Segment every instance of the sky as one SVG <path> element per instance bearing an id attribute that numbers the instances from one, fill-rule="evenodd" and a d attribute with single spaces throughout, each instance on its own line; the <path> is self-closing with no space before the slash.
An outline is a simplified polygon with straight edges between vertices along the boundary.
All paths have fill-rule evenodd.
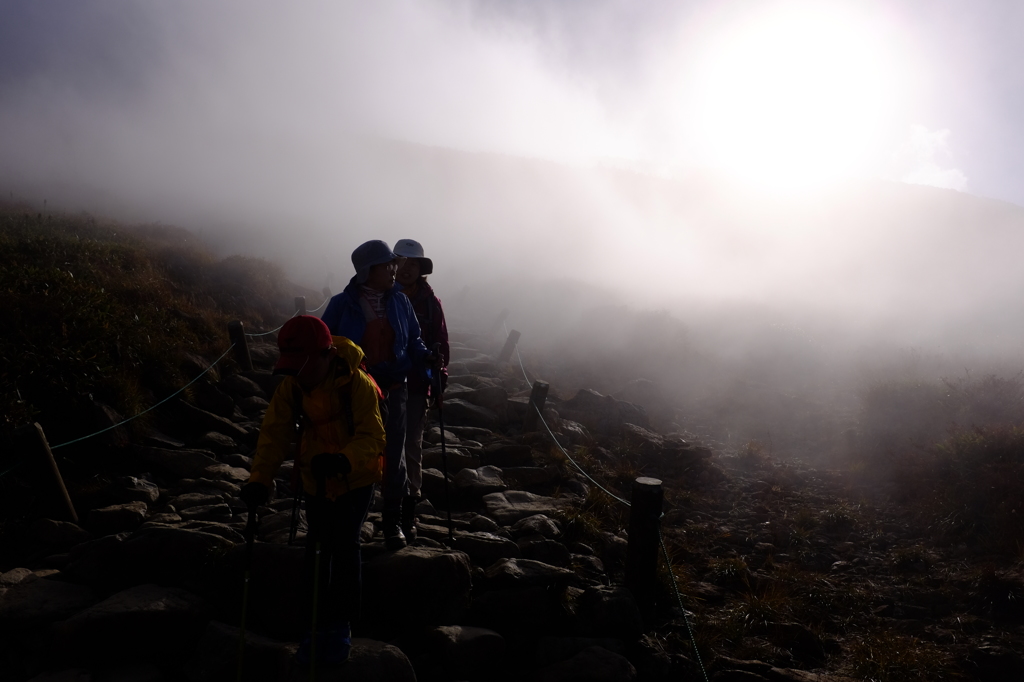
<path id="1" fill-rule="evenodd" d="M 1016 66 L 1024 61 L 1024 5 L 1007 0 L 818 2 L 561 0 L 500 0 L 272 3 L 267 0 L 144 4 L 115 0 L 38 3 L 6 0 L 0 30 L 0 143 L 4 146 L 2 178 L 8 185 L 91 181 L 97 191 L 118 195 L 164 179 L 147 156 L 201 157 L 223 173 L 235 163 L 273 162 L 275 147 L 328 147 L 347 134 L 373 134 L 429 145 L 631 168 L 673 177 L 715 172 L 776 191 L 802 191 L 856 176 L 941 186 L 1024 205 L 1024 76 Z"/>
<path id="2" fill-rule="evenodd" d="M 124 0 L 81 0 L 45 3 L 4 1 L 0 13 L 0 192 L 67 210 L 88 210 L 145 222 L 166 222 L 227 236 L 224 247 L 279 259 L 293 271 L 317 263 L 307 282 L 347 272 L 347 254 L 361 239 L 417 237 L 455 261 L 511 276 L 526 265 L 547 275 L 593 282 L 649 277 L 652 287 L 747 299 L 819 295 L 819 305 L 877 309 L 879 299 L 910 301 L 934 281 L 966 309 L 974 300 L 939 270 L 903 282 L 875 273 L 869 262 L 883 262 L 895 273 L 922 237 L 954 244 L 932 262 L 951 263 L 959 249 L 952 231 L 928 227 L 954 213 L 937 200 L 883 199 L 857 189 L 868 181 L 940 189 L 1024 206 L 1024 70 L 1024 4 L 1007 1 L 820 0 L 813 2 L 746 0 L 629 2 L 625 0 L 389 0 L 374 2 L 235 0 L 141 3 Z M 956 228 L 978 231 L 974 218 L 963 217 Z M 640 173 L 640 184 L 614 172 Z M 999 273 L 983 266 L 979 282 Z M 1002 235 L 1003 217 L 989 226 Z"/>

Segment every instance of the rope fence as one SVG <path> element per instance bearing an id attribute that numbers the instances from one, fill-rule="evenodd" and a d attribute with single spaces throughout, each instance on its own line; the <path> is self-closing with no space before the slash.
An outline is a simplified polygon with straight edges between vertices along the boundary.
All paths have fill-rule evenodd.
<path id="1" fill-rule="evenodd" d="M 658 543 L 666 565 L 668 568 L 675 598 L 685 623 L 693 650 L 705 682 L 708 682 L 709 678 L 697 645 L 695 636 L 687 610 L 685 609 L 672 562 L 662 533 L 660 520 L 664 515 L 660 510 L 660 499 L 656 526 Z M 536 413 L 538 418 L 555 445 L 574 467 L 588 480 L 596 486 L 605 494 L 617 502 L 632 510 L 632 503 L 609 490 L 590 475 L 569 453 L 558 440 L 543 415 L 542 408 L 531 398 L 529 405 Z M 526 371 L 518 345 L 519 334 L 514 331 L 510 334 L 502 318 L 501 323 L 506 334 L 511 340 L 515 334 L 514 352 L 525 381 L 528 387 L 534 386 Z"/>
<path id="2" fill-rule="evenodd" d="M 87 440 L 117 428 L 148 413 L 179 395 L 191 386 L 219 363 L 233 350 L 238 351 L 240 340 L 234 337 L 228 348 L 214 361 L 181 388 L 144 410 L 115 424 L 86 435 L 61 443 L 53 445 L 46 444 L 46 450 L 51 451 L 80 442 Z M 22 466 L 28 459 L 28 455 L 24 454 L 17 461 L 0 472 L 0 479 Z M 258 337 L 270 335 L 280 330 L 283 324 L 277 328 L 269 331 L 256 333 L 245 333 L 243 337 Z M 325 307 L 331 298 L 329 291 L 324 290 L 325 298 L 317 308 L 307 312 L 314 313 Z M 303 304 L 288 318 L 290 319 L 301 313 L 306 314 L 304 307 L 304 297 L 296 297 L 296 302 Z M 244 362 L 240 363 L 247 369 L 251 369 L 251 363 Z M 248 358 L 248 353 L 246 348 L 244 357 Z"/>

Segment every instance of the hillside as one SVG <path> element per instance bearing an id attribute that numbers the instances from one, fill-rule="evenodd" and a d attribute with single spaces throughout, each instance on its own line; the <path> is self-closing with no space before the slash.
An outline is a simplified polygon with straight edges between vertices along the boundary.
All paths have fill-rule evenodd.
<path id="1" fill-rule="evenodd" d="M 1019 509 L 1024 473 L 1021 377 L 929 382 L 879 382 L 863 399 L 859 436 L 832 465 L 779 456 L 769 442 L 750 441 L 734 448 L 659 421 L 641 405 L 650 390 L 641 380 L 616 399 L 585 388 L 604 373 L 580 357 L 501 363 L 494 358 L 503 335 L 487 336 L 491 317 L 452 316 L 453 359 L 442 433 L 432 421 L 417 542 L 398 553 L 383 549 L 378 503 L 363 528 L 366 594 L 352 662 L 322 679 L 472 680 L 668 680 L 687 679 L 837 682 L 841 680 L 1007 680 L 1024 675 L 1024 527 Z M 233 678 L 238 648 L 245 508 L 236 495 L 246 477 L 261 417 L 275 384 L 273 335 L 251 337 L 254 371 L 243 371 L 227 353 L 226 321 L 240 318 L 254 330 L 273 329 L 292 313 L 292 296 L 306 294 L 263 260 L 210 257 L 181 229 L 100 224 L 85 216 L 50 216 L 4 207 L 4 386 L 17 387 L 8 407 L 0 543 L 0 667 L 11 680 L 47 680 L 46 674 L 85 675 L 91 679 L 204 680 Z M 302 679 L 289 663 L 300 630 L 297 577 L 303 549 L 288 544 L 292 502 L 288 467 L 279 472 L 272 501 L 261 510 L 247 623 L 245 680 Z M 624 588 L 631 529 L 628 502 L 634 480 L 642 474 L 664 481 L 663 549 L 655 577 L 631 591 Z M 141 419 L 55 452 L 80 522 L 69 522 L 41 460 L 8 470 L 6 463 L 31 450 L 13 428 L 36 418 L 54 445 L 91 433 L 152 406 L 196 378 L 195 384 Z M 531 380 L 552 383 L 544 421 L 531 431 L 524 422 Z"/>

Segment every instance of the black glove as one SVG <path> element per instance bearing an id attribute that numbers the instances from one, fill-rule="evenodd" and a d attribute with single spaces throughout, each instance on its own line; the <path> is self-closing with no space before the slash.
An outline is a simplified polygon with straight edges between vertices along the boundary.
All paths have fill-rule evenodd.
<path id="1" fill-rule="evenodd" d="M 269 490 L 267 486 L 258 482 L 249 482 L 240 489 L 238 496 L 245 503 L 250 510 L 265 505 L 269 498 Z"/>
<path id="2" fill-rule="evenodd" d="M 322 453 L 313 458 L 311 464 L 311 471 L 314 479 L 320 480 L 340 475 L 344 476 L 351 472 L 352 468 L 348 459 L 344 454 L 338 453 Z"/>

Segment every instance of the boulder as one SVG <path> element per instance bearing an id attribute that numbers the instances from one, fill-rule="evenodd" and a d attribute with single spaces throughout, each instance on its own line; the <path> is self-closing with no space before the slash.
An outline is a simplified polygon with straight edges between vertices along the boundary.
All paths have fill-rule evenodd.
<path id="1" fill-rule="evenodd" d="M 8 588 L 0 597 L 0 632 L 9 633 L 25 631 L 67 618 L 96 602 L 94 591 L 90 587 L 48 579 L 37 579 L 19 583 Z"/>
<path id="2" fill-rule="evenodd" d="M 515 635 L 524 635 L 532 638 L 556 631 L 565 618 L 565 611 L 561 602 L 563 594 L 560 590 L 545 586 L 488 590 L 474 595 L 472 613 L 473 622 L 502 633 L 506 636 Z"/>
<path id="3" fill-rule="evenodd" d="M 177 512 L 184 511 L 193 507 L 206 506 L 223 503 L 225 497 L 221 494 L 210 494 L 190 492 L 172 497 L 168 500 L 168 504 L 174 507 Z"/>
<path id="4" fill-rule="evenodd" d="M 530 466 L 512 466 L 502 468 L 502 476 L 509 486 L 515 489 L 527 490 L 535 487 L 546 486 L 555 482 L 560 476 L 558 469 L 553 466 L 540 467 Z"/>
<path id="5" fill-rule="evenodd" d="M 480 466 L 480 456 L 473 455 L 460 448 L 448 447 L 443 454 L 440 447 L 423 449 L 423 468 L 430 468 L 441 470 L 445 463 L 445 457 L 447 462 L 447 470 L 449 474 L 453 475 L 467 468 L 476 468 Z"/>
<path id="6" fill-rule="evenodd" d="M 23 567 L 19 567 L 0 574 L 0 587 L 9 587 L 17 584 L 23 581 L 29 576 L 34 575 L 33 570 Z"/>
<path id="7" fill-rule="evenodd" d="M 181 518 L 186 521 L 200 520 L 203 521 L 230 521 L 233 516 L 232 510 L 228 504 L 223 503 L 205 506 L 197 506 L 182 510 L 178 512 Z"/>
<path id="8" fill-rule="evenodd" d="M 404 638 L 401 644 L 402 650 L 407 652 L 421 678 L 426 679 L 484 679 L 494 670 L 495 662 L 500 660 L 505 651 L 505 640 L 499 633 L 485 628 L 457 625 L 430 627 L 413 637 Z"/>
<path id="9" fill-rule="evenodd" d="M 522 556 L 519 546 L 506 538 L 487 532 L 467 532 L 461 531 L 455 534 L 454 549 L 464 552 L 468 555 L 474 565 L 481 566 L 490 566 L 500 559 L 507 558 L 517 558 Z"/>
<path id="10" fill-rule="evenodd" d="M 214 454 L 208 450 L 182 449 L 175 450 L 152 447 L 139 446 L 132 449 L 132 453 L 138 460 L 155 469 L 176 479 L 199 476 L 206 467 L 218 464 Z"/>
<path id="11" fill-rule="evenodd" d="M 143 584 L 123 591 L 81 611 L 56 626 L 54 633 L 56 649 L 72 661 L 140 660 L 174 660 L 184 655 L 198 639 L 206 622 L 207 609 L 204 600 L 196 595 L 181 589 L 150 584 Z"/>
<path id="12" fill-rule="evenodd" d="M 248 435 L 246 430 L 237 425 L 229 419 L 212 413 L 181 400 L 170 402 L 179 418 L 178 424 L 181 428 L 198 436 L 210 431 L 221 433 L 242 442 L 246 441 Z"/>
<path id="13" fill-rule="evenodd" d="M 384 679 L 390 682 L 416 682 L 417 676 L 408 658 L 402 650 L 393 645 L 371 639 L 353 638 L 350 656 L 343 666 L 332 668 L 318 668 L 318 677 L 322 680 L 342 682 L 377 682 Z M 309 670 L 294 666 L 287 682 L 306 682 L 309 678 Z"/>
<path id="14" fill-rule="evenodd" d="M 212 430 L 204 435 L 195 443 L 201 448 L 220 455 L 237 452 L 238 448 L 237 443 L 230 437 Z"/>
<path id="15" fill-rule="evenodd" d="M 218 416 L 226 418 L 230 418 L 235 409 L 235 402 L 232 397 L 213 384 L 205 382 L 199 382 L 194 390 L 194 395 L 196 403 L 200 408 Z"/>
<path id="16" fill-rule="evenodd" d="M 221 383 L 221 387 L 228 393 L 236 397 L 241 399 L 253 397 L 267 398 L 267 395 L 259 384 L 254 380 L 240 374 L 237 374 L 224 378 Z"/>
<path id="17" fill-rule="evenodd" d="M 570 566 L 571 559 L 569 550 L 562 544 L 554 540 L 547 539 L 540 535 L 522 537 L 517 543 L 523 557 L 550 565 L 566 568 Z"/>
<path id="18" fill-rule="evenodd" d="M 580 423 L 593 433 L 616 436 L 622 425 L 628 423 L 647 428 L 651 425 L 643 407 L 630 403 L 619 401 L 612 397 L 600 394 L 590 389 L 580 389 L 573 398 L 558 405 L 558 412 L 561 417 Z"/>
<path id="19" fill-rule="evenodd" d="M 561 537 L 562 532 L 562 528 L 560 523 L 543 514 L 537 514 L 521 519 L 512 525 L 511 530 L 514 537 L 521 537 L 533 535 L 540 535 L 546 538 L 553 539 Z"/>
<path id="20" fill-rule="evenodd" d="M 148 509 L 144 502 L 137 501 L 131 503 L 115 505 L 98 509 L 91 510 L 89 514 L 89 526 L 96 535 L 108 535 L 136 529 L 145 519 Z"/>
<path id="21" fill-rule="evenodd" d="M 598 646 L 590 646 L 569 659 L 545 667 L 532 677 L 538 682 L 631 682 L 637 678 L 636 669 L 625 657 Z"/>
<path id="22" fill-rule="evenodd" d="M 93 536 L 88 532 L 72 522 L 40 518 L 30 524 L 29 531 L 38 542 L 52 549 L 66 549 L 90 540 Z"/>
<path id="23" fill-rule="evenodd" d="M 487 408 L 478 406 L 457 398 L 453 398 L 444 400 L 444 423 L 456 426 L 470 426 L 492 430 L 498 427 L 500 422 L 498 414 Z"/>
<path id="24" fill-rule="evenodd" d="M 491 465 L 503 468 L 508 467 L 520 467 L 532 464 L 532 451 L 529 445 L 501 443 L 496 443 L 484 447 L 480 457 L 481 463 L 485 465 Z"/>
<path id="25" fill-rule="evenodd" d="M 445 478 L 440 470 L 431 468 L 424 468 L 422 472 L 423 480 L 421 490 L 424 497 L 432 502 L 435 507 L 444 509 L 447 502 L 450 487 L 453 485 L 450 472 L 447 481 L 447 489 Z"/>
<path id="26" fill-rule="evenodd" d="M 121 543 L 110 558 L 112 562 L 108 568 L 112 577 L 116 576 L 129 583 L 149 581 L 172 585 L 180 585 L 205 575 L 212 569 L 218 559 L 233 546 L 232 542 L 218 535 L 202 531 L 179 528 L 157 526 L 141 529 Z"/>
<path id="27" fill-rule="evenodd" d="M 537 514 L 553 515 L 568 506 L 568 500 L 537 495 L 528 492 L 511 490 L 486 495 L 482 498 L 485 508 L 485 513 L 501 525 L 510 525 L 521 519 Z"/>
<path id="28" fill-rule="evenodd" d="M 527 559 L 505 558 L 497 561 L 485 570 L 488 587 L 495 590 L 508 589 L 518 589 L 542 586 L 563 585 L 575 582 L 575 575 L 569 570 Z"/>
<path id="29" fill-rule="evenodd" d="M 454 433 L 461 439 L 465 440 L 467 439 L 479 441 L 488 441 L 493 440 L 496 436 L 490 429 L 468 426 L 454 426 L 446 423 L 446 432 L 450 431 Z"/>
<path id="30" fill-rule="evenodd" d="M 502 479 L 501 470 L 493 466 L 484 466 L 477 469 L 464 468 L 453 477 L 453 486 L 456 492 L 464 498 L 476 499 L 492 493 L 505 491 L 508 487 Z"/>
<path id="31" fill-rule="evenodd" d="M 119 502 L 128 502 L 139 501 L 149 505 L 156 503 L 160 496 L 160 491 L 157 485 L 147 480 L 133 476 L 115 478 L 112 492 Z"/>
<path id="32" fill-rule="evenodd" d="M 440 429 L 437 425 L 424 431 L 423 438 L 424 442 L 435 444 L 440 444 L 442 439 Z M 460 444 L 460 440 L 456 434 L 451 430 L 446 427 L 444 441 L 448 446 Z"/>
<path id="33" fill-rule="evenodd" d="M 439 625 L 457 622 L 468 608 L 471 583 L 471 567 L 469 557 L 461 552 L 430 548 L 408 547 L 395 552 L 382 553 L 366 562 L 364 573 L 364 603 L 376 605 L 374 609 L 364 611 L 364 618 L 377 630 L 387 632 L 399 627 Z"/>
<path id="34" fill-rule="evenodd" d="M 249 481 L 249 471 L 243 468 L 236 467 L 225 463 L 218 463 L 205 467 L 200 473 L 201 476 L 210 480 L 221 481 L 232 484 L 239 487 Z"/>
<path id="35" fill-rule="evenodd" d="M 499 386 L 484 386 L 467 391 L 457 394 L 459 399 L 480 407 L 490 410 L 496 414 L 500 423 L 504 424 L 508 420 L 507 409 L 508 395 L 506 390 Z"/>
<path id="36" fill-rule="evenodd" d="M 266 410 L 269 406 L 269 402 L 264 398 L 257 396 L 253 396 L 242 399 L 238 403 L 239 409 L 246 415 L 257 415 Z"/>
<path id="37" fill-rule="evenodd" d="M 624 587 L 597 586 L 588 588 L 579 598 L 577 608 L 577 616 L 586 623 L 591 635 L 615 637 L 629 641 L 635 641 L 643 631 L 643 623 L 640 612 L 631 592 Z"/>
<path id="38" fill-rule="evenodd" d="M 207 625 L 198 644 L 184 666 L 185 675 L 190 682 L 215 682 L 236 678 L 239 650 L 240 632 L 238 628 L 218 621 L 211 621 Z M 296 646 L 292 644 L 287 644 L 246 631 L 244 643 L 242 679 L 248 682 L 277 682 L 287 677 Z"/>

